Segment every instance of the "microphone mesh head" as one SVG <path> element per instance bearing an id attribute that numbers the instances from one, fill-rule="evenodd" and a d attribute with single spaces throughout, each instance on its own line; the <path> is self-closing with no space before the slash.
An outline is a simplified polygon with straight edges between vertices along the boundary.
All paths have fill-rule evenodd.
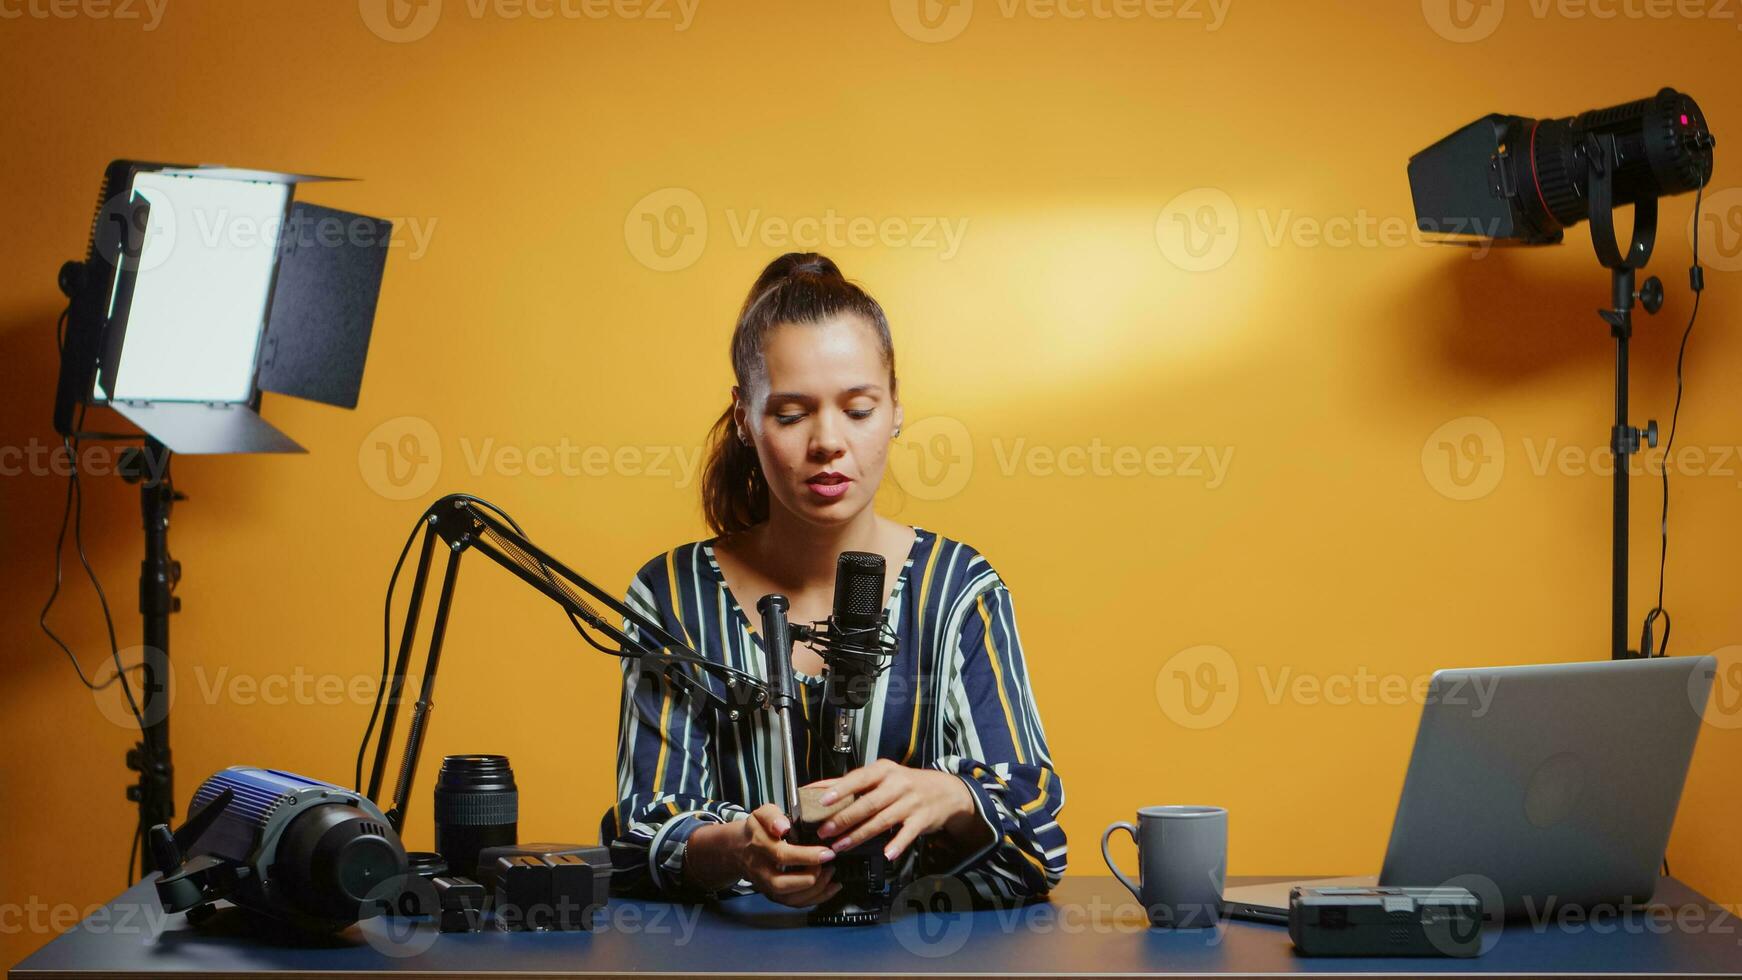
<path id="1" fill-rule="evenodd" d="M 882 597 L 885 575 L 885 559 L 879 554 L 851 551 L 842 552 L 838 560 L 834 604 L 834 616 L 843 626 L 861 628 L 875 625 L 882 614 Z"/>

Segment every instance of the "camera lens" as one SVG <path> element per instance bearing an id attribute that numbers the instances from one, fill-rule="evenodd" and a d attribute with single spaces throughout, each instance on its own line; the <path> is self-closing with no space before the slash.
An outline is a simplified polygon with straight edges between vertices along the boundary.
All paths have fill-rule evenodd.
<path id="1" fill-rule="evenodd" d="M 476 878 L 478 855 L 484 847 L 517 844 L 518 792 L 507 757 L 499 755 L 451 755 L 444 757 L 434 793 L 435 848 L 444 857 L 453 875 Z"/>

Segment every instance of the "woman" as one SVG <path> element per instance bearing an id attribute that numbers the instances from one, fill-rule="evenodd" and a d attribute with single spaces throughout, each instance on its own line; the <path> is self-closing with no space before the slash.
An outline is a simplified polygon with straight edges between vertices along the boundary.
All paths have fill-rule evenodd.
<path id="1" fill-rule="evenodd" d="M 1056 819 L 1064 799 L 1030 688 L 1009 591 L 984 557 L 960 542 L 879 516 L 871 506 L 901 419 L 889 326 L 881 306 L 822 255 L 792 253 L 772 261 L 751 288 L 730 343 L 736 383 L 731 404 L 712 429 L 702 489 L 705 515 L 716 536 L 654 557 L 637 574 L 626 601 L 707 657 L 766 679 L 766 657 L 749 611 L 765 593 L 785 594 L 794 624 L 823 620 L 830 614 L 837 555 L 851 549 L 886 557 L 885 609 L 899 648 L 860 719 L 862 765 L 825 787 L 858 799 L 819 830 L 826 846 L 791 845 L 780 757 L 771 753 L 773 721 L 766 711 L 733 720 L 626 659 L 618 752 L 618 803 L 602 820 L 601 839 L 612 842 L 619 887 L 656 896 L 696 899 L 757 891 L 782 904 L 807 908 L 836 894 L 829 863 L 836 854 L 889 829 L 891 859 L 919 842 L 918 873 L 956 875 L 984 900 L 996 902 L 1045 894 L 1066 867 L 1066 838 Z M 809 720 L 821 693 L 822 660 L 816 651 L 796 643 L 791 656 L 805 718 L 793 726 L 800 756 L 809 749 Z M 796 759 L 800 785 L 815 782 L 814 760 Z"/>

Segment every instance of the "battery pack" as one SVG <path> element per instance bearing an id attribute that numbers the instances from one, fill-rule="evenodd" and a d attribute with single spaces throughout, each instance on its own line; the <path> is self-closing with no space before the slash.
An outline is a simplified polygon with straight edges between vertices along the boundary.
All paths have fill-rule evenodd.
<path id="1" fill-rule="evenodd" d="M 1289 933 L 1297 951 L 1304 956 L 1476 957 L 1481 951 L 1482 905 L 1468 889 L 1453 887 L 1411 888 L 1389 887 L 1296 887 L 1291 889 L 1289 903 Z"/>

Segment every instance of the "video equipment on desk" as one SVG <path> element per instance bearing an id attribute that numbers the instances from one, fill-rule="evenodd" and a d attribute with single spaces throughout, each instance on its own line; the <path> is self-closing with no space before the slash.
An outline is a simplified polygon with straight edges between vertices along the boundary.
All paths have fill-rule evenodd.
<path id="1" fill-rule="evenodd" d="M 518 829 L 518 790 L 508 758 L 500 755 L 450 755 L 444 757 L 434 791 L 435 848 L 452 874 L 475 879 L 479 877 L 479 853 L 486 848 L 516 844 Z"/>
<path id="2" fill-rule="evenodd" d="M 758 602 L 773 688 L 770 701 L 778 716 L 787 795 L 786 808 L 793 820 L 792 841 L 807 845 L 824 844 L 815 832 L 824 820 L 853 802 L 850 795 L 827 808 L 801 796 L 797 782 L 791 715 L 794 703 L 791 650 L 793 640 L 811 641 L 824 660 L 824 691 L 810 743 L 817 747 L 814 771 L 820 779 L 838 778 L 858 766 L 857 713 L 869 703 L 879 677 L 897 650 L 882 607 L 886 560 L 879 554 L 849 551 L 838 556 L 832 615 L 826 622 L 794 626 L 787 621 L 788 600 L 781 594 L 768 594 Z M 835 897 L 811 910 L 808 921 L 823 925 L 856 925 L 882 922 L 890 913 L 894 897 L 914 876 L 918 843 L 892 862 L 882 851 L 894 835 L 888 830 L 837 855 L 833 862 L 833 880 L 843 886 Z"/>
<path id="3" fill-rule="evenodd" d="M 53 422 L 72 456 L 82 440 L 142 441 L 123 452 L 118 469 L 124 479 L 139 484 L 146 545 L 140 580 L 143 663 L 122 665 L 114 643 L 110 652 L 122 691 L 143 732 L 126 761 L 140 775 L 127 796 L 139 805 L 139 859 L 150 869 L 144 831 L 175 815 L 168 719 L 169 615 L 179 610 L 180 563 L 169 556 L 168 527 L 172 505 L 184 498 L 170 479 L 171 453 L 215 454 L 304 451 L 258 415 L 264 391 L 347 408 L 356 406 L 392 227 L 387 221 L 293 201 L 296 186 L 331 178 L 253 170 L 116 160 L 106 167 L 84 259 L 63 264 L 58 283 L 69 302 L 61 319 L 60 360 Z M 106 405 L 143 431 L 139 433 L 86 432 L 85 416 L 91 405 Z M 77 464 L 69 472 L 68 517 L 83 505 Z M 42 627 L 77 666 L 77 658 L 48 626 L 45 606 Z M 127 672 L 142 668 L 142 695 L 136 700 Z M 75 539 L 83 555 L 82 529 Z"/>
<path id="4" fill-rule="evenodd" d="M 1714 139 L 1694 98 L 1666 87 L 1652 97 L 1564 118 L 1541 119 L 1499 114 L 1486 115 L 1410 157 L 1408 170 L 1418 229 L 1447 235 L 1452 242 L 1498 241 L 1524 245 L 1559 244 L 1564 228 L 1589 219 L 1592 243 L 1600 263 L 1611 272 L 1611 308 L 1598 311 L 1616 342 L 1616 397 L 1610 447 L 1615 456 L 1612 519 L 1611 656 L 1616 659 L 1667 653 L 1669 618 L 1663 606 L 1661 563 L 1658 602 L 1645 618 L 1638 651 L 1629 650 L 1627 639 L 1629 458 L 1644 446 L 1657 446 L 1657 422 L 1638 429 L 1628 422 L 1628 359 L 1634 301 L 1652 315 L 1662 307 L 1663 285 L 1654 275 L 1635 288 L 1635 272 L 1646 265 L 1655 244 L 1659 197 L 1695 191 L 1695 234 L 1689 279 L 1695 302 L 1682 338 L 1682 353 L 1693 326 L 1704 281 L 1698 257 L 1698 215 L 1701 192 L 1712 176 Z M 1631 203 L 1635 210 L 1629 244 L 1622 249 L 1615 233 L 1614 209 Z M 1653 651 L 1653 628 L 1662 619 L 1661 647 Z M 1678 353 L 1676 409 L 1679 413 L 1682 368 Z M 1667 470 L 1665 466 L 1663 524 L 1667 526 Z M 1673 446 L 1676 417 L 1672 413 L 1669 448 Z"/>
<path id="5" fill-rule="evenodd" d="M 405 883 L 408 860 L 401 843 L 375 805 L 352 790 L 283 771 L 237 765 L 213 775 L 194 794 L 189 821 L 173 834 L 162 823 L 151 828 L 147 841 L 163 874 L 154 886 L 165 913 L 187 913 L 196 924 L 213 915 L 216 901 L 226 900 L 247 911 L 309 930 L 331 931 L 395 907 Z"/>
<path id="6" fill-rule="evenodd" d="M 642 669 L 659 672 L 669 683 L 698 697 L 733 719 L 768 704 L 768 687 L 752 675 L 701 656 L 654 621 L 627 606 L 532 543 L 513 520 L 493 505 L 469 494 L 450 494 L 433 503 L 420 517 L 404 544 L 389 585 L 389 606 L 401 569 L 421 530 L 423 539 L 396 657 L 359 749 L 356 779 L 360 790 L 369 740 L 377 742 L 366 798 L 379 800 L 437 541 L 448 553 L 425 664 L 386 821 L 393 833 L 402 833 L 423 743 L 430 722 L 436 680 L 462 557 L 473 550 L 488 557 L 558 604 L 583 638 L 602 653 L 639 660 Z M 466 928 L 480 919 L 469 911 L 477 893 L 469 884 L 482 884 L 491 891 L 498 910 L 574 906 L 573 914 L 519 919 L 518 928 L 583 928 L 606 902 L 613 863 L 607 848 L 572 844 L 515 845 L 518 792 L 506 759 L 498 756 L 449 756 L 437 788 L 438 845 L 447 867 L 428 875 L 443 913 L 444 927 Z M 594 607 L 595 602 L 633 626 L 633 638 Z M 722 682 L 724 693 L 716 692 L 703 676 Z M 598 641 L 589 630 L 617 644 L 615 650 Z"/>
<path id="7" fill-rule="evenodd" d="M 526 928 L 584 928 L 605 901 L 613 865 L 606 849 L 591 845 L 499 845 L 517 832 L 517 792 L 507 760 L 499 756 L 448 757 L 436 804 L 440 840 L 451 856 L 419 854 L 414 867 L 400 840 L 430 711 L 460 560 L 468 550 L 485 554 L 558 603 L 584 638 L 604 652 L 633 658 L 733 715 L 767 704 L 767 688 L 753 676 L 707 659 L 538 548 L 500 511 L 476 497 L 455 493 L 433 503 L 418 520 L 394 568 L 394 583 L 420 529 L 425 535 L 386 702 L 378 701 L 357 758 L 357 788 L 350 789 L 275 770 L 239 767 L 214 775 L 196 798 L 194 815 L 174 834 L 160 822 L 147 835 L 166 875 L 158 889 L 164 908 L 203 920 L 220 898 L 301 928 L 330 930 L 375 914 L 438 916 L 444 930 L 481 928 L 487 911 L 482 882 L 449 869 L 487 865 L 476 873 L 497 885 L 497 907 L 533 912 L 504 926 Z M 449 553 L 428 654 L 390 810 L 376 808 L 437 540 Z M 361 792 L 363 760 L 378 717 L 381 728 L 368 793 Z M 635 626 L 633 639 L 593 607 L 595 601 Z M 724 681 L 724 697 L 701 680 L 702 673 Z M 614 651 L 593 638 L 588 628 L 618 643 Z M 561 915 L 538 918 L 547 904 Z"/>
<path id="8" fill-rule="evenodd" d="M 1465 887 L 1403 888 L 1397 887 L 1294 887 L 1290 890 L 1288 923 L 1291 941 L 1302 956 L 1475 957 L 1482 952 L 1483 909 L 1480 900 Z"/>

